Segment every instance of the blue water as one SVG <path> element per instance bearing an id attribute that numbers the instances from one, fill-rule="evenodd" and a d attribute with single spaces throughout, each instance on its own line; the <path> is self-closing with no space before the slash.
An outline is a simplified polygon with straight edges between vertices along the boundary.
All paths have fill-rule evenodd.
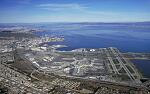
<path id="1" fill-rule="evenodd" d="M 116 47 L 122 52 L 150 52 L 150 22 L 146 22 L 148 23 L 46 23 L 26 24 L 0 24 L 0 28 L 7 27 L 23 27 L 40 29 L 44 31 L 45 32 L 36 32 L 35 34 L 42 36 L 46 34 L 49 35 L 64 36 L 65 40 L 64 42 L 49 43 L 50 45 L 53 44 L 63 44 L 69 46 L 67 47 L 58 49 L 61 50 L 70 50 L 78 48 L 93 48 L 112 47 Z M 140 68 L 142 68 L 146 74 L 146 75 L 150 75 L 148 72 L 149 71 L 150 71 L 149 67 L 146 66 L 150 64 L 150 62 L 144 63 L 140 62 L 136 64 L 139 66 L 144 66 Z"/>
<path id="2" fill-rule="evenodd" d="M 44 31 L 45 32 L 39 32 L 35 34 L 40 35 L 42 35 L 41 36 L 46 34 L 49 35 L 63 36 L 65 37 L 65 41 L 58 44 L 64 44 L 68 46 L 67 48 L 62 48 L 59 50 L 70 50 L 78 48 L 93 48 L 110 47 L 116 47 L 123 52 L 150 52 L 150 22 L 146 22 L 144 23 L 46 23 L 22 24 L 0 24 L 0 28 L 4 28 L 9 27 L 9 28 L 14 27 L 23 27 L 40 29 Z M 53 43 L 56 44 L 58 43 Z"/>
<path id="3" fill-rule="evenodd" d="M 40 32 L 37 34 L 42 35 L 49 34 L 58 35 L 62 35 L 65 37 L 65 41 L 60 44 L 64 44 L 68 46 L 67 48 L 62 48 L 59 50 L 71 50 L 77 48 L 92 48 L 111 47 L 116 47 L 122 51 L 125 52 L 150 52 L 150 24 L 111 24 L 93 23 L 71 23 L 72 24 L 66 23 L 67 24 L 59 23 L 60 24 L 56 23 L 52 24 L 46 24 L 39 26 L 45 30 L 45 32 Z"/>
<path id="4" fill-rule="evenodd" d="M 144 77 L 150 78 L 150 60 L 132 60 L 132 61 L 137 67 L 141 72 L 142 73 Z"/>

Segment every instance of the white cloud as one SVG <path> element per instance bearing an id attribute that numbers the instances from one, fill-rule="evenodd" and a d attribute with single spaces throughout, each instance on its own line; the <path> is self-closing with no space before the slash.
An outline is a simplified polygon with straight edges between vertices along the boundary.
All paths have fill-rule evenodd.
<path id="1" fill-rule="evenodd" d="M 55 11 L 64 10 L 69 10 L 67 9 L 71 10 L 69 9 L 76 10 L 84 10 L 88 8 L 88 7 L 83 5 L 71 3 L 72 4 L 42 4 L 38 5 L 39 8 L 44 9 Z"/>

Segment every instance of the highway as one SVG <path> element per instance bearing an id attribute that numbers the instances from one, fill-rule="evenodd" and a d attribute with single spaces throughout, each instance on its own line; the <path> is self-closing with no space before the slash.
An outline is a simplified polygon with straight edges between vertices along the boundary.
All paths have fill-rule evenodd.
<path id="1" fill-rule="evenodd" d="M 29 85 L 33 83 L 31 83 L 26 80 L 23 80 L 26 78 L 22 77 L 23 75 L 17 72 L 16 72 L 13 70 L 9 68 L 4 65 L 0 64 L 1 69 L 0 72 L 0 77 L 1 81 L 0 82 L 3 82 L 6 87 L 12 88 L 16 88 L 18 91 L 16 92 L 23 92 L 27 90 L 27 91 L 31 92 L 34 94 L 47 94 L 43 91 L 39 90 L 31 85 Z M 19 75 L 17 77 L 14 75 Z M 32 92 L 36 92 L 34 93 Z M 10 72 L 7 72 L 8 71 Z"/>

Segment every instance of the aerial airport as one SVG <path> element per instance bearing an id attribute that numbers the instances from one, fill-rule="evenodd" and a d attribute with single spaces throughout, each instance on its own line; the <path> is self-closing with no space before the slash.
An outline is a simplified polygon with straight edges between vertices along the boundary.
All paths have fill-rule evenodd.
<path id="1" fill-rule="evenodd" d="M 15 30 L 17 31 L 9 30 L 1 30 L 0 34 L 6 36 L 0 36 L 0 42 L 1 40 L 0 49 L 0 74 L 1 92 L 8 92 L 8 94 L 149 94 L 150 92 L 150 87 L 149 89 L 150 84 L 149 80 L 142 82 L 143 76 L 142 74 L 130 60 L 135 59 L 145 59 L 150 60 L 150 53 L 135 53 L 129 52 L 123 53 L 114 47 L 102 48 L 93 49 L 95 48 L 82 48 L 76 49 L 69 51 L 62 51 L 58 50 L 59 48 L 66 47 L 66 45 L 47 45 L 48 42 L 64 41 L 65 39 L 61 36 L 54 36 L 56 37 L 48 36 L 40 37 L 35 35 L 32 33 L 26 33 L 27 30 Z"/>
<path id="2" fill-rule="evenodd" d="M 0 0 L 0 94 L 150 94 L 150 0 Z"/>

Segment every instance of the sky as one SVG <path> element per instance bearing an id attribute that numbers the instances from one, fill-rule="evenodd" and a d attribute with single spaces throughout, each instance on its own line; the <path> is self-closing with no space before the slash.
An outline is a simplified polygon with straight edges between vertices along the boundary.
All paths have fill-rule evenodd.
<path id="1" fill-rule="evenodd" d="M 26 23 L 45 22 L 137 22 L 150 21 L 150 0 L 0 0 L 0 23 Z"/>

